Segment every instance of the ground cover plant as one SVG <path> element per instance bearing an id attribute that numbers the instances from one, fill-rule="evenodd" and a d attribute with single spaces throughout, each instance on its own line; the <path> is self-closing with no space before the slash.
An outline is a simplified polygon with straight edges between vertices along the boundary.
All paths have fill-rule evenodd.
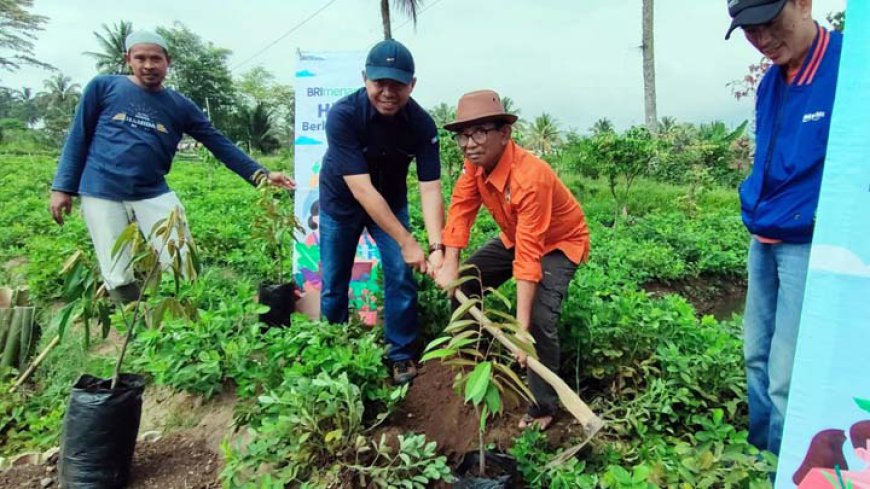
<path id="1" fill-rule="evenodd" d="M 542 434 L 527 432 L 512 447 L 528 484 L 538 487 L 764 487 L 772 462 L 746 444 L 746 415 L 739 319 L 721 321 L 699 316 L 690 302 L 676 295 L 650 296 L 645 285 L 711 277 L 739 281 L 743 275 L 747 237 L 741 225 L 735 189 L 714 183 L 692 194 L 692 207 L 685 204 L 692 185 L 637 177 L 628 192 L 617 190 L 620 202 L 614 201 L 609 180 L 565 173 L 564 180 L 585 206 L 594 248 L 589 262 L 579 269 L 563 307 L 561 330 L 563 353 L 561 374 L 609 425 L 577 457 L 555 466 L 547 465 L 563 447 L 549 445 Z M 264 330 L 256 318 L 265 310 L 255 300 L 257 284 L 275 270 L 274 260 L 263 254 L 252 227 L 258 216 L 257 191 L 223 169 L 212 170 L 197 158 L 177 162 L 169 183 L 183 201 L 204 270 L 196 283 L 182 285 L 178 294 L 198 305 L 198 320 L 167 317 L 160 330 L 144 329 L 132 340 L 128 368 L 148 374 L 150 382 L 207 397 L 230 391 L 239 398 L 236 418 L 250 442 L 243 446 L 227 440 L 222 480 L 227 487 L 282 487 L 286 484 L 325 487 L 349 481 L 376 483 L 411 478 L 419 483 L 448 477 L 446 462 L 420 435 L 404 434 L 401 442 L 373 437 L 373 427 L 391 423 L 384 415 L 401 402 L 402 392 L 389 387 L 379 329 L 332 326 L 299 318 L 291 327 Z M 4 154 L 0 190 L 0 283 L 28 286 L 46 314 L 40 348 L 55 335 L 55 314 L 63 305 L 64 281 L 60 272 L 66 259 L 79 248 L 91 261 L 87 232 L 76 214 L 61 228 L 54 225 L 45 207 L 54 165 L 52 157 Z M 61 343 L 19 395 L 0 388 L 0 456 L 56 444 L 70 381 L 84 370 L 106 376 L 113 362 L 98 353 L 100 342 L 93 327 L 90 349 L 85 348 L 81 326 L 69 326 Z M 421 278 L 421 309 L 428 340 L 434 339 L 451 319 L 448 299 L 430 280 Z M 496 226 L 484 212 L 472 233 L 471 249 L 496 234 Z M 422 224 L 418 205 L 412 197 L 412 223 Z M 489 301 L 488 310 L 509 311 L 500 301 Z M 510 282 L 499 291 L 508 298 L 514 295 Z M 114 309 L 112 322 L 122 320 Z"/>

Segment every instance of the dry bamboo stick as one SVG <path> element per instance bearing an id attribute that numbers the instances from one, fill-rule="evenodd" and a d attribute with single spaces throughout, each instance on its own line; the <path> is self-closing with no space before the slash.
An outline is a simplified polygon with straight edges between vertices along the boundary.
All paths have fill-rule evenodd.
<path id="1" fill-rule="evenodd" d="M 553 387 L 564 407 L 581 423 L 587 436 L 591 437 L 603 427 L 603 422 L 561 378 L 533 357 L 527 355 L 527 367 Z M 485 330 L 514 354 L 525 354 L 522 350 L 507 338 L 477 307 L 473 305 L 468 312 L 483 326 Z M 458 301 L 464 304 L 470 300 L 461 290 L 457 289 L 453 292 Z"/>
<path id="2" fill-rule="evenodd" d="M 60 342 L 60 336 L 56 335 L 48 345 L 43 350 L 39 355 L 30 365 L 28 369 L 24 372 L 10 389 L 9 393 L 14 393 L 33 373 L 48 355 Z"/>

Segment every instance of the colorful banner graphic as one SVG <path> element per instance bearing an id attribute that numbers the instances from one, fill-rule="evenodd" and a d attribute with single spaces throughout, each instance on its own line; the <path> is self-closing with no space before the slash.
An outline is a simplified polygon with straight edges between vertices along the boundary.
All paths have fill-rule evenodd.
<path id="1" fill-rule="evenodd" d="M 321 162 L 327 147 L 325 130 L 326 114 L 333 103 L 361 87 L 365 53 L 355 52 L 336 52 L 316 53 L 312 52 L 299 54 L 295 82 L 296 103 L 295 142 L 295 176 L 298 186 L 295 195 L 295 211 L 304 229 L 304 237 L 297 241 L 294 256 L 294 278 L 305 293 L 300 309 L 312 316 L 319 316 L 319 297 L 321 289 L 319 235 L 318 229 L 319 215 L 318 180 Z M 374 324 L 377 319 L 377 300 L 381 286 L 378 278 L 380 273 L 379 260 L 376 246 L 367 232 L 360 239 L 351 282 L 351 307 L 357 311 L 365 323 Z"/>
<path id="2" fill-rule="evenodd" d="M 870 1 L 849 1 L 848 6 L 848 26 L 845 36 L 830 136 L 808 274 L 806 291 L 776 483 L 776 489 L 809 488 L 870 489 L 870 335 L 870 135 Z"/>

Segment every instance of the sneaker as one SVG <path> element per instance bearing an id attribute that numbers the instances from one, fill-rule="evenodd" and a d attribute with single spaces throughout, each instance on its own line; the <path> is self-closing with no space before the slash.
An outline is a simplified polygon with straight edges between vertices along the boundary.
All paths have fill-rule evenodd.
<path id="1" fill-rule="evenodd" d="M 396 385 L 402 385 L 411 382 L 417 375 L 417 369 L 415 363 L 411 360 L 402 360 L 393 363 L 392 371 L 393 373 L 393 380 Z"/>

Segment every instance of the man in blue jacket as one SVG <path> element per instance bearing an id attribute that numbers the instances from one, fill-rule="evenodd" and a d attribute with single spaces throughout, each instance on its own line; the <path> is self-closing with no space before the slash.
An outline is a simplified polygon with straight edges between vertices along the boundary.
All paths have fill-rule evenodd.
<path id="1" fill-rule="evenodd" d="M 116 261 L 110 253 L 120 233 L 135 219 L 146 237 L 156 222 L 166 217 L 177 207 L 184 209 L 175 194 L 170 191 L 165 179 L 183 132 L 203 143 L 222 163 L 251 183 L 256 173 L 264 174 L 272 184 L 289 189 L 295 186 L 293 180 L 278 172 L 269 172 L 239 149 L 219 132 L 191 100 L 163 85 L 170 63 L 166 41 L 156 33 L 140 31 L 127 36 L 125 58 L 133 74 L 126 76 L 97 76 L 86 86 L 63 150 L 51 189 L 50 208 L 54 220 L 61 226 L 72 209 L 72 196 L 80 196 L 83 215 L 93 242 L 103 277 L 112 296 L 123 302 L 138 299 L 139 290 L 131 269 L 127 266 L 130 256 L 122 256 Z"/>
<path id="2" fill-rule="evenodd" d="M 746 360 L 750 422 L 749 441 L 759 448 L 779 454 L 793 364 L 815 217 L 827 144 L 843 35 L 823 29 L 812 19 L 812 0 L 729 0 L 728 5 L 732 22 L 725 39 L 739 26 L 752 46 L 774 62 L 758 87 L 756 102 L 756 151 L 752 172 L 739 189 L 743 221 L 752 235 L 748 260 L 749 281 L 744 322 L 744 351 Z"/>

